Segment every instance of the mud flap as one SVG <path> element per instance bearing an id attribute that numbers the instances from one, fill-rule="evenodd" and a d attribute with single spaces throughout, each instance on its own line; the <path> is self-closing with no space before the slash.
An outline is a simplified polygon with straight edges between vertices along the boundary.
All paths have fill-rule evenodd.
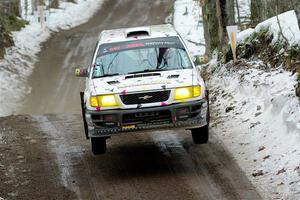
<path id="1" fill-rule="evenodd" d="M 87 139 L 89 139 L 88 132 L 88 126 L 86 121 L 84 103 L 84 92 L 80 92 L 81 103 L 82 115 L 84 125 L 84 129 L 85 133 Z"/>

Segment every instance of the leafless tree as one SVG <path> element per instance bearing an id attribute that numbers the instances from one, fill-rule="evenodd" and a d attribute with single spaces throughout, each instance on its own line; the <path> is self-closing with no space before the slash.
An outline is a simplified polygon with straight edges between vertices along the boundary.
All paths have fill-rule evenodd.
<path id="1" fill-rule="evenodd" d="M 238 0 L 235 0 L 237 13 L 238 19 L 238 23 L 241 28 L 241 19 L 240 15 L 239 4 Z"/>

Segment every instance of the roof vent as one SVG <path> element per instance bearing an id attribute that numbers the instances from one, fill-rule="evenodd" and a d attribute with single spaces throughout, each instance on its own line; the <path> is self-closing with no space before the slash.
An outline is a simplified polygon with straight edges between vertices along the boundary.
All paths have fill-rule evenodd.
<path id="1" fill-rule="evenodd" d="M 127 38 L 134 37 L 149 36 L 150 36 L 150 30 L 146 28 L 133 28 L 126 31 L 126 36 Z"/>
<path id="2" fill-rule="evenodd" d="M 134 31 L 136 32 L 131 32 L 127 33 L 127 38 L 133 37 L 148 36 L 149 36 L 149 33 L 146 31 Z"/>

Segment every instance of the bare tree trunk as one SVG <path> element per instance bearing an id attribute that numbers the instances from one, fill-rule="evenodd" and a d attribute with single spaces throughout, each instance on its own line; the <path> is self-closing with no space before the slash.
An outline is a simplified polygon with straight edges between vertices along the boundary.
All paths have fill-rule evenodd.
<path id="1" fill-rule="evenodd" d="M 220 0 L 216 0 L 216 15 L 218 22 L 218 39 L 219 43 L 218 47 L 220 44 L 221 42 L 222 44 L 223 38 L 223 34 L 224 34 L 223 32 L 222 13 L 221 9 Z"/>
<path id="2" fill-rule="evenodd" d="M 218 20 L 216 16 L 216 4 L 215 0 L 205 0 L 204 3 L 204 5 L 202 7 L 204 29 L 204 33 L 206 44 L 206 52 L 209 56 L 211 54 L 213 50 L 217 48 L 219 44 L 218 29 L 219 29 Z"/>
<path id="3" fill-rule="evenodd" d="M 59 6 L 59 0 L 52 0 L 50 6 L 52 8 L 58 8 Z"/>
<path id="4" fill-rule="evenodd" d="M 45 5 L 44 0 L 38 0 L 37 3 L 38 1 L 38 5 Z"/>
<path id="5" fill-rule="evenodd" d="M 233 25 L 234 23 L 234 0 L 201 0 L 202 10 L 203 15 L 204 33 L 206 44 L 206 48 L 207 54 L 211 54 L 213 50 L 217 48 L 221 49 L 222 47 L 226 42 L 226 27 L 228 24 Z"/>
<path id="6" fill-rule="evenodd" d="M 227 20 L 227 25 L 234 25 L 235 23 L 235 15 L 234 4 L 234 0 L 226 0 L 226 11 L 227 15 L 226 22 Z"/>
<path id="7" fill-rule="evenodd" d="M 278 0 L 280 1 L 274 0 L 251 0 L 251 20 L 253 25 L 255 25 L 260 22 L 268 18 L 272 17 L 289 10 L 295 10 L 298 15 L 298 19 L 300 23 L 300 0 Z M 277 7 L 277 12 L 276 9 L 276 5 Z"/>
<path id="8" fill-rule="evenodd" d="M 253 26 L 254 24 L 254 26 L 260 22 L 264 19 L 264 17 L 262 13 L 265 11 L 264 6 L 262 1 L 266 1 L 264 0 L 251 0 L 251 22 Z"/>
<path id="9" fill-rule="evenodd" d="M 240 13 L 238 0 L 235 0 L 236 4 L 236 8 L 238 17 L 238 24 L 240 28 L 241 26 L 241 22 Z"/>
<path id="10" fill-rule="evenodd" d="M 33 16 L 35 9 L 35 0 L 31 0 L 31 13 Z"/>

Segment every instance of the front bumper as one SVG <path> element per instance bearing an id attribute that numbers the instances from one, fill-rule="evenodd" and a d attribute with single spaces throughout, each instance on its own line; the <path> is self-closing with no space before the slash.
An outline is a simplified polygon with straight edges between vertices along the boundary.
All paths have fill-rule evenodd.
<path id="1" fill-rule="evenodd" d="M 197 100 L 197 101 L 181 103 L 158 107 L 142 108 L 123 110 L 119 109 L 115 110 L 99 111 L 95 111 L 85 110 L 85 117 L 87 124 L 88 137 L 105 137 L 110 136 L 114 134 L 122 132 L 137 131 L 153 129 L 164 129 L 181 128 L 183 127 L 187 129 L 198 128 L 204 126 L 208 124 L 208 104 L 206 99 Z"/>

